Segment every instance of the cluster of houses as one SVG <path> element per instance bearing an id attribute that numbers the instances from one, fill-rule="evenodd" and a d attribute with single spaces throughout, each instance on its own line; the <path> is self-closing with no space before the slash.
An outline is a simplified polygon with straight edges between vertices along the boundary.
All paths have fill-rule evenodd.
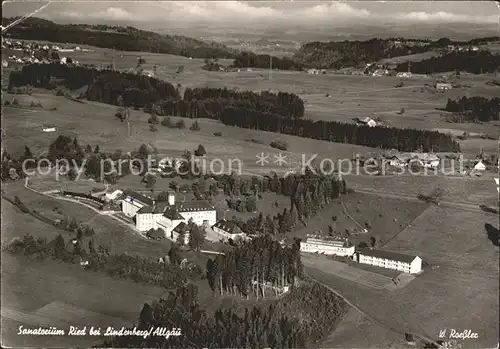
<path id="1" fill-rule="evenodd" d="M 409 152 L 393 153 L 389 153 L 385 155 L 385 159 L 388 160 L 389 165 L 399 168 L 403 168 L 408 166 L 413 163 L 425 168 L 429 168 L 434 169 L 438 167 L 441 161 L 441 160 L 437 155 L 430 153 Z"/>
<path id="2" fill-rule="evenodd" d="M 477 46 L 468 46 L 452 45 L 448 45 L 445 50 L 448 52 L 470 52 L 468 51 L 476 52 L 480 50 L 481 49 Z"/>
<path id="3" fill-rule="evenodd" d="M 326 74 L 326 70 L 324 69 L 310 69 L 306 72 L 308 72 L 308 74 L 313 75 Z"/>
<path id="4" fill-rule="evenodd" d="M 20 54 L 14 54 L 8 57 L 8 60 L 2 60 L 2 67 L 5 68 L 9 67 L 8 61 L 9 61 L 21 64 L 48 64 L 53 62 L 57 58 L 61 64 L 68 64 L 70 63 L 77 64 L 79 63 L 66 57 L 59 58 L 59 54 L 55 55 L 54 53 L 74 52 L 91 52 L 91 50 L 83 49 L 78 46 L 71 48 L 63 48 L 57 45 L 52 45 L 33 43 L 26 43 L 18 41 L 14 42 L 9 40 L 2 40 L 2 49 L 8 49 L 14 51 L 20 51 Z"/>
<path id="5" fill-rule="evenodd" d="M 165 202 L 159 202 L 145 195 L 131 191 L 127 193 L 110 193 L 110 199 L 115 199 L 121 195 L 121 209 L 123 214 L 135 221 L 136 229 L 141 232 L 147 232 L 152 229 L 164 231 L 165 237 L 176 242 L 180 233 L 184 233 L 186 244 L 189 240 L 189 234 L 187 230 L 188 223 L 191 222 L 204 228 L 210 227 L 218 234 L 224 238 L 231 239 L 245 235 L 237 226 L 234 222 L 229 222 L 224 219 L 217 221 L 215 207 L 206 200 L 198 200 L 177 202 L 175 198 L 175 194 L 171 192 L 168 193 L 168 200 Z"/>
<path id="6" fill-rule="evenodd" d="M 307 238 L 305 241 L 302 241 L 300 246 L 301 252 L 310 253 L 316 253 L 335 256 L 348 257 L 359 263 L 371 265 L 384 268 L 391 269 L 411 274 L 417 274 L 422 272 L 422 259 L 418 256 L 365 248 L 357 250 L 355 246 L 346 239 L 332 238 L 322 238 L 315 236 Z"/>
<path id="7" fill-rule="evenodd" d="M 362 126 L 367 126 L 372 127 L 381 126 L 381 124 L 375 120 L 369 117 L 365 117 L 363 118 L 355 118 L 354 120 L 357 125 Z"/>

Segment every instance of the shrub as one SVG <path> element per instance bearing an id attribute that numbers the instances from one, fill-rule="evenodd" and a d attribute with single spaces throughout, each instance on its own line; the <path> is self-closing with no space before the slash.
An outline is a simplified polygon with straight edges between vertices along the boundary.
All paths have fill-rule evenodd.
<path id="1" fill-rule="evenodd" d="M 158 124 L 159 122 L 158 117 L 154 114 L 152 114 L 148 120 L 148 123 L 153 124 Z"/>
<path id="2" fill-rule="evenodd" d="M 190 128 L 190 130 L 195 131 L 199 131 L 201 129 L 199 125 L 198 121 L 194 121 Z"/>
<path id="3" fill-rule="evenodd" d="M 196 150 L 194 151 L 194 155 L 197 156 L 202 156 L 206 154 L 206 151 L 204 147 L 200 144 Z"/>
<path id="4" fill-rule="evenodd" d="M 185 123 L 183 119 L 181 119 L 175 124 L 176 126 L 176 128 L 180 129 L 184 129 L 185 127 Z"/>
<path id="5" fill-rule="evenodd" d="M 274 148 L 285 151 L 288 149 L 288 145 L 287 142 L 277 140 L 279 141 L 274 141 L 270 143 L 270 145 L 273 149 Z"/>
<path id="6" fill-rule="evenodd" d="M 63 89 L 59 88 L 58 90 L 57 88 L 56 96 L 65 96 L 66 93 Z"/>
<path id="7" fill-rule="evenodd" d="M 222 136 L 222 133 L 220 132 L 214 132 L 213 135 L 216 136 Z"/>
<path id="8" fill-rule="evenodd" d="M 168 117 L 166 117 L 161 121 L 161 125 L 167 127 L 171 127 L 172 125 L 172 123 L 170 117 L 166 116 Z"/>
<path id="9" fill-rule="evenodd" d="M 12 102 L 12 105 L 17 106 L 19 105 L 19 103 L 17 99 L 15 97 Z"/>
<path id="10" fill-rule="evenodd" d="M 4 102 L 5 107 L 6 106 L 10 106 L 11 103 L 7 100 Z"/>

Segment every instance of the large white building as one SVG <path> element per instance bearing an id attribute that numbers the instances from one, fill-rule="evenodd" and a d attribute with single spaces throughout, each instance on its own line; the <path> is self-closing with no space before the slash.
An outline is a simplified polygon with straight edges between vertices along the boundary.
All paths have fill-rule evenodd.
<path id="1" fill-rule="evenodd" d="M 314 253 L 319 253 L 327 255 L 352 256 L 355 252 L 355 246 L 346 239 L 328 239 L 312 238 L 308 238 L 304 241 L 301 241 L 300 246 L 301 252 Z"/>
<path id="2" fill-rule="evenodd" d="M 389 269 L 392 269 L 412 274 L 419 274 L 422 270 L 422 259 L 417 256 L 403 254 L 387 251 L 367 249 L 356 252 L 356 258 L 359 263 L 371 265 Z"/>
<path id="3" fill-rule="evenodd" d="M 206 201 L 202 200 L 179 202 L 175 202 L 175 195 L 172 193 L 168 193 L 168 201 L 156 203 L 154 200 L 143 195 L 131 192 L 122 201 L 122 210 L 127 216 L 135 218 L 136 227 L 140 232 L 145 232 L 151 229 L 161 229 L 165 231 L 165 237 L 174 239 L 171 234 L 177 226 L 181 223 L 187 224 L 190 220 L 197 225 L 213 226 L 216 222 L 216 212 L 215 207 Z"/>

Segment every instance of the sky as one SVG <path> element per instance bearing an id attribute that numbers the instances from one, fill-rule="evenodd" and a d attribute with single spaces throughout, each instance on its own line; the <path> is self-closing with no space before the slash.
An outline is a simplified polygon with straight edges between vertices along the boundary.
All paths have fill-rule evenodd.
<path id="1" fill-rule="evenodd" d="M 172 26 L 177 27 L 197 23 L 232 24 L 286 25 L 306 25 L 343 23 L 355 23 L 361 20 L 373 23 L 383 23 L 396 21 L 407 22 L 432 22 L 436 23 L 453 22 L 488 24 L 498 23 L 500 11 L 494 1 L 473 1 L 469 2 L 455 1 L 380 1 L 318 2 L 314 1 L 270 2 L 244 1 L 188 1 L 158 2 L 82 1 L 80 2 L 62 2 L 52 3 L 36 15 L 47 19 L 79 22 L 92 21 L 124 21 L 148 23 L 164 22 L 165 27 Z M 3 3 L 3 16 L 7 17 L 20 15 L 33 11 L 40 3 Z"/>

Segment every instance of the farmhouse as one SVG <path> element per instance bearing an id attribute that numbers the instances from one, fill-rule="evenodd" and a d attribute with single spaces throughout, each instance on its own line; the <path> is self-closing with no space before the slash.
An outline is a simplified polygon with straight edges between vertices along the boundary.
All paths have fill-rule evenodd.
<path id="1" fill-rule="evenodd" d="M 386 69 L 376 69 L 372 74 L 372 76 L 384 76 L 389 75 L 389 71 Z"/>
<path id="2" fill-rule="evenodd" d="M 397 77 L 402 78 L 410 78 L 412 77 L 412 73 L 410 72 L 400 72 L 396 74 Z"/>
<path id="3" fill-rule="evenodd" d="M 402 168 L 407 166 L 411 163 L 415 163 L 422 167 L 434 169 L 438 167 L 440 163 L 440 159 L 437 155 L 433 154 L 425 153 L 399 153 L 389 156 L 385 158 L 389 160 L 390 165 L 395 167 Z"/>
<path id="4" fill-rule="evenodd" d="M 437 83 L 435 87 L 437 91 L 445 91 L 450 90 L 452 89 L 452 85 L 449 83 Z"/>
<path id="5" fill-rule="evenodd" d="M 398 270 L 406 273 L 415 274 L 422 272 L 422 260 L 420 257 L 387 251 L 368 249 L 364 249 L 356 252 L 356 261 L 362 264 L 367 264 L 384 268 Z"/>
<path id="6" fill-rule="evenodd" d="M 238 236 L 242 237 L 244 234 L 236 224 L 235 222 L 231 221 L 227 221 L 224 219 L 220 219 L 216 224 L 212 226 L 212 229 L 217 233 L 227 238 L 234 238 Z"/>
<path id="7" fill-rule="evenodd" d="M 355 251 L 355 246 L 346 239 L 333 239 L 311 238 L 307 238 L 305 242 L 301 241 L 300 246 L 301 252 L 314 253 L 319 253 L 327 255 L 350 256 L 354 255 Z"/>
<path id="8" fill-rule="evenodd" d="M 175 202 L 175 196 L 172 192 L 168 193 L 168 201 L 156 203 L 153 199 L 137 193 L 130 192 L 122 202 L 122 211 L 130 217 L 134 217 L 137 230 L 144 232 L 153 229 L 163 229 L 167 237 L 171 236 L 175 228 L 181 223 L 186 223 L 191 220 L 194 224 L 201 225 L 212 225 L 216 223 L 216 212 L 215 207 L 204 200 L 200 200 L 183 202 Z"/>
<path id="9" fill-rule="evenodd" d="M 482 161 L 481 159 L 480 161 L 475 164 L 473 169 L 477 171 L 484 171 L 486 170 L 486 166 L 485 165 Z"/>
<path id="10" fill-rule="evenodd" d="M 116 190 L 111 193 L 106 193 L 104 197 L 104 200 L 107 201 L 115 200 L 123 194 L 124 193 L 120 190 Z"/>
<path id="11" fill-rule="evenodd" d="M 370 127 L 374 127 L 377 126 L 377 122 L 369 117 L 364 117 L 366 118 L 358 118 L 357 117 L 356 122 L 361 125 L 365 125 Z"/>

